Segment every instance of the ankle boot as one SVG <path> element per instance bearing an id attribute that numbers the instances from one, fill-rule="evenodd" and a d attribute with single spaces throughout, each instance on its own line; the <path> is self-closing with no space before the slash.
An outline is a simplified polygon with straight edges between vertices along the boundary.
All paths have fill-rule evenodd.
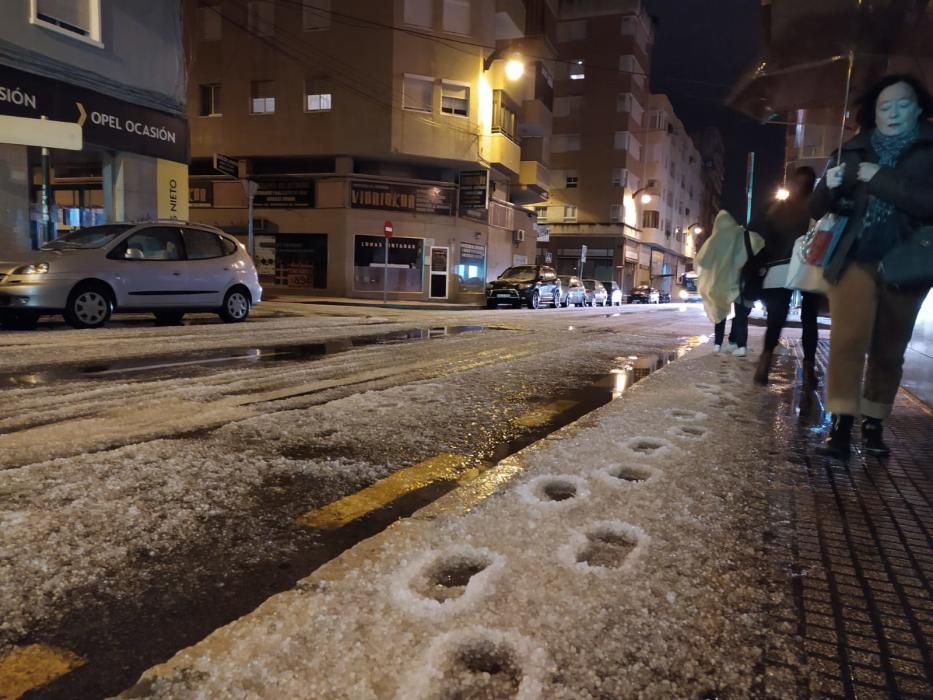
<path id="1" fill-rule="evenodd" d="M 868 454 L 879 457 L 885 457 L 890 454 L 890 450 L 882 439 L 883 429 L 882 420 L 873 418 L 864 418 L 862 422 L 862 442 L 864 451 Z"/>
<path id="2" fill-rule="evenodd" d="M 851 431 L 854 421 L 853 415 L 841 415 L 835 414 L 832 419 L 832 426 L 828 438 L 820 448 L 816 451 L 822 455 L 844 459 L 848 457 L 850 453 L 850 447 Z"/>
<path id="3" fill-rule="evenodd" d="M 768 384 L 769 371 L 773 356 L 773 352 L 766 351 L 762 351 L 759 358 L 753 381 L 756 385 L 765 386 Z"/>
<path id="4" fill-rule="evenodd" d="M 803 378 L 802 387 L 804 391 L 812 391 L 818 388 L 819 383 L 814 360 L 804 360 L 803 365 Z"/>

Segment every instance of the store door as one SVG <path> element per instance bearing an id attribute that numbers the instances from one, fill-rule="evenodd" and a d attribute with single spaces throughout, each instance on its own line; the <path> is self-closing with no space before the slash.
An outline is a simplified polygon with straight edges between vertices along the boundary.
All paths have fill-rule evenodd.
<path id="1" fill-rule="evenodd" d="M 430 249 L 430 274 L 429 297 L 432 299 L 448 299 L 449 248 L 445 247 L 436 247 L 432 246 Z"/>

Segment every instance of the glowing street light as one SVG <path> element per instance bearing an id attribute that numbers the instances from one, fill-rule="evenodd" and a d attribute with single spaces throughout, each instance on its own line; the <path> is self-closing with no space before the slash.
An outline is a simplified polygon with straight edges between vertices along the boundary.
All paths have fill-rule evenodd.
<path id="1" fill-rule="evenodd" d="M 505 65 L 505 74 L 507 79 L 511 81 L 517 81 L 524 75 L 525 69 L 525 64 L 521 54 L 515 52 Z"/>
<path id="2" fill-rule="evenodd" d="M 780 201 L 786 201 L 790 196 L 790 191 L 784 187 L 780 187 L 775 194 L 775 198 Z"/>
<path id="3" fill-rule="evenodd" d="M 641 197 L 641 202 L 646 205 L 651 203 L 653 198 L 652 194 L 647 193 L 643 193 Z"/>

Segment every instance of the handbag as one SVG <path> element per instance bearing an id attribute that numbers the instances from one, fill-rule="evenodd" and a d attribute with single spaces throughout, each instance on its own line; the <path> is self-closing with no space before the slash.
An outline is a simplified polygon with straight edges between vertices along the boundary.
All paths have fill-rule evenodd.
<path id="1" fill-rule="evenodd" d="M 789 260 L 781 260 L 768 265 L 766 269 L 766 273 L 763 280 L 763 289 L 767 290 L 770 289 L 783 288 L 786 286 L 786 282 L 789 269 Z"/>
<path id="2" fill-rule="evenodd" d="M 829 288 L 829 283 L 825 280 L 822 267 L 810 264 L 806 260 L 806 247 L 808 243 L 807 234 L 798 238 L 795 242 L 788 268 L 787 275 L 784 286 L 788 289 L 799 289 L 803 291 L 826 294 Z"/>
<path id="3" fill-rule="evenodd" d="M 847 217 L 829 213 L 820 218 L 810 229 L 804 237 L 805 241 L 803 245 L 805 260 L 808 264 L 820 267 L 825 266 L 835 249 L 847 223 Z"/>
<path id="4" fill-rule="evenodd" d="M 886 254 L 879 265 L 878 270 L 883 281 L 890 286 L 913 288 L 933 288 L 933 226 L 926 226 L 916 230 L 910 239 L 895 247 Z"/>

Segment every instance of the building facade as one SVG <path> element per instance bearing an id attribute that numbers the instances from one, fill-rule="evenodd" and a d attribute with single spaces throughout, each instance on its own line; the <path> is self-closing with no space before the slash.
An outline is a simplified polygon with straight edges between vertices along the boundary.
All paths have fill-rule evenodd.
<path id="1" fill-rule="evenodd" d="M 699 152 L 702 165 L 701 175 L 703 184 L 702 188 L 702 196 L 699 207 L 700 216 L 698 220 L 703 231 L 707 233 L 711 231 L 714 220 L 721 207 L 722 201 L 723 185 L 725 177 L 725 147 L 721 131 L 713 126 L 692 134 L 692 138 Z"/>
<path id="2" fill-rule="evenodd" d="M 247 240 L 249 226 L 248 187 L 254 182 L 252 229 L 259 274 L 266 287 L 329 295 L 417 300 L 483 301 L 484 283 L 512 264 L 534 262 L 533 214 L 524 205 L 548 197 L 547 150 L 542 144 L 550 135 L 552 81 L 545 32 L 546 0 L 396 0 L 374 3 L 364 0 L 189 0 L 185 5 L 192 54 L 189 92 L 192 138 L 191 219 L 218 226 Z M 506 78 L 506 62 L 521 51 L 525 74 L 515 79 Z M 214 154 L 228 155 L 237 172 L 222 175 L 214 168 Z M 528 138 L 527 155 L 519 141 Z"/>
<path id="3" fill-rule="evenodd" d="M 702 187 L 700 158 L 665 96 L 651 95 L 649 81 L 655 25 L 641 0 L 564 0 L 559 6 L 557 31 L 558 57 L 553 135 L 551 143 L 553 171 L 551 200 L 536 207 L 540 235 L 538 260 L 556 264 L 560 273 L 618 282 L 626 293 L 639 284 L 649 284 L 669 293 L 693 256 L 692 239 L 685 232 L 699 224 Z"/>
<path id="4" fill-rule="evenodd" d="M 25 252 L 68 230 L 97 223 L 163 217 L 187 217 L 188 130 L 185 109 L 186 81 L 180 4 L 125 0 L 118 3 L 99 0 L 10 0 L 0 5 L 0 243 L 7 252 Z"/>

